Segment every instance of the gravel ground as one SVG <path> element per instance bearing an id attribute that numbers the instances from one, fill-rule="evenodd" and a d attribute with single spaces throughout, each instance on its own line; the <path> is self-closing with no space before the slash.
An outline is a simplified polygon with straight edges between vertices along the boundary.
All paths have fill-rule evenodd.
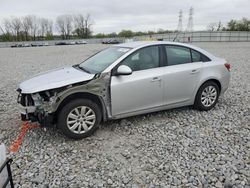
<path id="1" fill-rule="evenodd" d="M 232 76 L 229 90 L 225 94 L 213 110 L 206 112 L 200 112 L 188 107 L 171 110 L 109 122 L 102 125 L 93 136 L 79 141 L 68 140 L 58 130 L 37 128 L 29 131 L 26 136 L 18 153 L 9 154 L 15 162 L 12 166 L 14 180 L 16 187 L 135 187 L 231 187 L 250 187 L 250 70 L 250 43 L 197 43 L 197 45 L 219 56 L 226 58 L 232 65 Z M 60 66 L 76 64 L 89 55 L 105 47 L 101 45 L 84 45 L 80 46 L 72 46 L 29 48 L 16 49 L 4 48 L 0 49 L 0 141 L 9 146 L 18 135 L 21 123 L 16 102 L 17 93 L 15 91 L 21 81 L 36 73 Z"/>

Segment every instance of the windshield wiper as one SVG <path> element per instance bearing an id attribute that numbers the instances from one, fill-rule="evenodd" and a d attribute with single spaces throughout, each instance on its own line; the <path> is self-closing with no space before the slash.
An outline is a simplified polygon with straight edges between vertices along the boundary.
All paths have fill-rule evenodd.
<path id="1" fill-rule="evenodd" d="M 80 69 L 90 74 L 92 73 L 88 70 L 84 68 L 79 66 Z"/>
<path id="2" fill-rule="evenodd" d="M 78 65 L 74 65 L 74 67 L 76 67 L 84 71 L 85 72 L 86 72 L 90 74 L 92 73 L 88 70 L 80 66 L 79 67 L 79 63 Z"/>

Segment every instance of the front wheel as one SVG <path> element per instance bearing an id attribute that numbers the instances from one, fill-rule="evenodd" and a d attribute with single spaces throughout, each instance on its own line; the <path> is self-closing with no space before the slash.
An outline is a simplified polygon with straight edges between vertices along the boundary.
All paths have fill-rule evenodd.
<path id="1" fill-rule="evenodd" d="M 79 139 L 87 137 L 93 134 L 93 133 L 97 128 L 101 120 L 101 113 L 99 108 L 97 104 L 89 100 L 85 99 L 77 99 L 67 103 L 59 113 L 58 118 L 58 126 L 62 131 L 68 138 Z"/>
<path id="2" fill-rule="evenodd" d="M 219 94 L 219 89 L 218 85 L 214 82 L 213 81 L 209 81 L 205 83 L 204 83 L 199 89 L 196 95 L 194 106 L 195 108 L 200 110 L 205 111 L 212 109 L 216 104 L 218 100 Z"/>

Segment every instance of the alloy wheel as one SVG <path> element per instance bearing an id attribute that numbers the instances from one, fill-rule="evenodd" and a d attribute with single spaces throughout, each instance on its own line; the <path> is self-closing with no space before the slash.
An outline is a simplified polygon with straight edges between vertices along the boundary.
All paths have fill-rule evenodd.
<path id="1" fill-rule="evenodd" d="M 80 106 L 75 108 L 71 111 L 70 112 L 67 117 L 67 125 L 70 131 L 74 133 L 79 134 L 85 133 L 91 129 L 94 125 L 96 121 L 96 116 L 94 111 L 90 108 L 86 106 Z"/>
<path id="2" fill-rule="evenodd" d="M 215 87 L 210 85 L 211 86 L 207 86 L 202 92 L 201 97 L 201 102 L 205 107 L 209 107 L 213 105 L 215 102 L 217 98 L 217 91 Z"/>

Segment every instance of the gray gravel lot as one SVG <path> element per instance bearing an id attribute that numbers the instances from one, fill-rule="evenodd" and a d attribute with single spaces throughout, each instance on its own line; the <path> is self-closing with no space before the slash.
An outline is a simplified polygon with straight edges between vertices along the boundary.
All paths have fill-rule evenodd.
<path id="1" fill-rule="evenodd" d="M 139 187 L 223 187 L 228 184 L 237 187 L 250 187 L 250 43 L 235 43 L 198 43 L 195 44 L 219 56 L 226 58 L 232 66 L 232 76 L 229 90 L 225 94 L 213 110 L 206 112 L 200 112 L 188 107 L 128 118 L 105 123 L 100 128 L 93 136 L 79 141 L 68 140 L 59 131 L 51 129 L 44 130 L 39 128 L 30 130 L 27 134 L 18 153 L 8 155 L 16 161 L 12 165 L 14 180 L 17 187 Z M 78 63 L 89 55 L 108 46 L 102 45 L 82 45 L 78 46 L 63 46 L 31 48 L 0 48 L 0 141 L 9 146 L 17 136 L 20 131 L 21 123 L 16 102 L 18 83 L 32 75 L 49 69 Z"/>

